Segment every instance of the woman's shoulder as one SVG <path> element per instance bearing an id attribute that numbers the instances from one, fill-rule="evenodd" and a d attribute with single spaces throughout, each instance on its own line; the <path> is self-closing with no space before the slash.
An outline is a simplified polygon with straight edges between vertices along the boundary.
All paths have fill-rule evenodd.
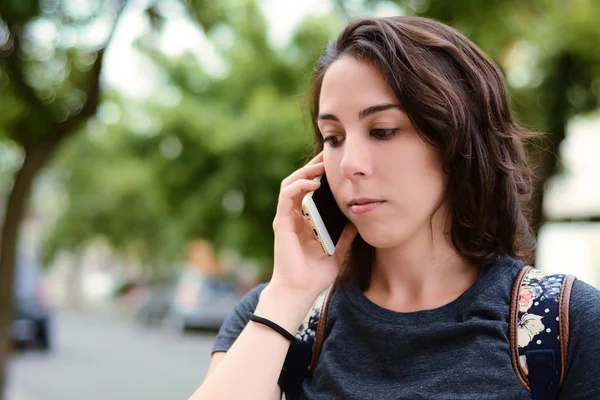
<path id="1" fill-rule="evenodd" d="M 571 333 L 571 338 L 575 333 L 576 335 L 583 329 L 597 329 L 600 334 L 600 290 L 597 288 L 579 279 L 575 275 L 571 285 L 567 284 L 569 275 L 568 273 L 557 273 L 534 269 L 529 269 L 529 271 L 524 270 L 521 285 L 521 289 L 527 288 L 529 291 L 538 293 L 542 299 L 546 296 L 547 298 L 556 297 L 558 293 L 568 301 L 566 304 L 569 310 L 569 322 Z M 518 295 L 523 296 L 522 289 Z"/>
<path id="2" fill-rule="evenodd" d="M 598 356 L 600 352 L 600 342 L 598 338 L 600 334 L 600 290 L 581 280 L 575 280 L 572 287 L 569 305 L 569 343 L 566 376 L 562 386 L 562 398 L 598 398 L 599 393 L 596 383 L 596 377 L 600 375 L 600 360 Z"/>
<path id="3" fill-rule="evenodd" d="M 243 304 L 247 305 L 252 306 L 252 309 L 256 308 L 260 295 L 263 290 L 269 283 L 260 283 L 248 291 L 242 298 L 239 302 L 239 304 Z"/>
<path id="4" fill-rule="evenodd" d="M 260 295 L 263 290 L 269 283 L 260 283 L 249 290 L 239 299 L 233 311 L 235 313 L 246 313 L 254 311 L 258 303 Z"/>
<path id="5" fill-rule="evenodd" d="M 250 313 L 254 312 L 258 303 L 260 294 L 267 285 L 267 283 L 262 283 L 249 290 L 238 302 L 235 307 L 230 313 L 221 326 L 216 338 L 215 344 L 213 348 L 212 352 L 224 351 L 228 351 L 248 322 Z"/>
<path id="6" fill-rule="evenodd" d="M 571 292 L 569 308 L 570 324 L 572 329 L 576 327 L 591 331 L 588 332 L 600 335 L 600 290 L 585 282 L 580 280 L 575 280 Z"/>

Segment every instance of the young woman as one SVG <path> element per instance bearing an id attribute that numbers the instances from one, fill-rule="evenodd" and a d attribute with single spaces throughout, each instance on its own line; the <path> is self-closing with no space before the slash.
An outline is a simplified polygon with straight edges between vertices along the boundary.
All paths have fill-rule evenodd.
<path id="1" fill-rule="evenodd" d="M 511 289 L 515 278 L 536 245 L 522 205 L 531 193 L 531 178 L 522 140 L 532 135 L 516 123 L 510 110 L 504 80 L 496 65 L 465 37 L 444 24 L 423 18 L 401 17 L 354 20 L 325 50 L 314 72 L 312 106 L 317 155 L 306 165 L 283 180 L 274 223 L 274 269 L 271 281 L 249 292 L 223 326 L 217 338 L 208 375 L 191 399 L 278 399 L 282 394 L 277 382 L 291 341 L 274 329 L 248 319 L 251 311 L 294 334 L 317 297 L 337 280 L 326 323 L 326 336 L 315 371 L 302 385 L 303 395 L 311 399 L 394 399 L 398 398 L 473 399 L 526 399 L 532 396 L 518 381 L 511 362 L 508 328 Z M 570 295 L 570 344 L 561 399 L 600 399 L 597 381 L 600 369 L 600 291 L 576 280 Z M 349 221 L 334 256 L 324 255 L 299 207 L 303 196 L 320 185 L 312 179 L 326 173 L 335 200 Z"/>

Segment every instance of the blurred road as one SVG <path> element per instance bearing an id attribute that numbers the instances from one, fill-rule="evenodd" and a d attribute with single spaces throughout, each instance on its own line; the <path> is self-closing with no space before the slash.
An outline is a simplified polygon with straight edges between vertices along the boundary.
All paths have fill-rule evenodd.
<path id="1" fill-rule="evenodd" d="M 195 333 L 182 336 L 159 329 L 146 329 L 131 322 L 114 320 L 106 316 L 56 315 L 54 349 L 49 355 L 35 351 L 15 355 L 9 366 L 7 400 L 124 400 L 141 399 L 146 400 L 187 399 L 201 382 L 207 369 L 214 337 L 212 333 Z"/>

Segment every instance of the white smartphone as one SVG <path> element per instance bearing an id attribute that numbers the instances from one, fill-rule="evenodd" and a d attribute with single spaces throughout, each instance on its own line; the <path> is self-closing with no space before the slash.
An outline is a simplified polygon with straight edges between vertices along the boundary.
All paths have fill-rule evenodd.
<path id="1" fill-rule="evenodd" d="M 325 175 L 320 176 L 321 185 L 316 191 L 307 193 L 303 199 L 302 204 L 302 213 L 309 221 L 317 238 L 326 254 L 333 255 L 345 226 L 347 222 L 347 218 L 339 208 L 331 191 Z"/>

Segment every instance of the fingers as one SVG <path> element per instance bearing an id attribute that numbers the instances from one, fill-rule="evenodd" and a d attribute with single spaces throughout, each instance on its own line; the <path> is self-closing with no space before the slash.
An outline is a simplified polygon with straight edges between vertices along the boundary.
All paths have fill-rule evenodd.
<path id="1" fill-rule="evenodd" d="M 323 161 L 323 153 L 321 150 L 321 152 L 311 159 L 306 165 L 310 165 L 318 163 Z"/>
<path id="2" fill-rule="evenodd" d="M 324 172 L 324 166 L 322 160 L 322 153 L 320 153 L 308 163 L 304 166 L 293 173 L 282 181 L 281 185 L 281 189 L 285 188 L 292 183 L 300 179 L 313 179 L 323 174 Z"/>
<path id="3" fill-rule="evenodd" d="M 316 182 L 308 179 L 299 179 L 282 189 L 280 193 L 277 209 L 277 215 L 285 216 L 290 214 L 293 210 L 297 199 L 301 198 L 307 193 L 315 190 L 320 186 L 320 182 Z"/>
<path id="4" fill-rule="evenodd" d="M 301 204 L 303 196 L 307 193 L 315 190 L 320 186 L 320 182 L 313 181 L 313 179 L 324 174 L 323 156 L 322 151 L 304 166 L 293 173 L 282 181 L 278 203 L 276 216 L 273 225 L 274 229 L 282 223 L 282 219 L 291 214 L 294 209 L 298 209 Z"/>
<path id="5" fill-rule="evenodd" d="M 282 181 L 281 186 L 282 190 L 294 182 L 300 179 L 306 179 L 311 180 L 323 174 L 324 172 L 324 167 L 323 163 L 316 163 L 318 164 L 308 165 L 296 171 Z"/>

